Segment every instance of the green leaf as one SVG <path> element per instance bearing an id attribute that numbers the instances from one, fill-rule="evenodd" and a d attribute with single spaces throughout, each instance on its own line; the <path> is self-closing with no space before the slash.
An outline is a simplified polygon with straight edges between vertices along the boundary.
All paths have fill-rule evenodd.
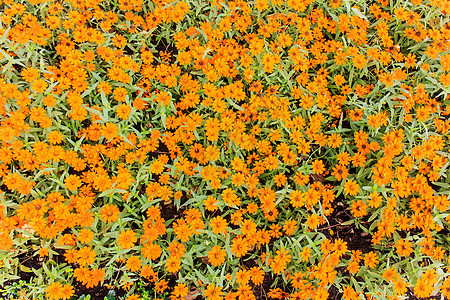
<path id="1" fill-rule="evenodd" d="M 111 196 L 116 193 L 122 193 L 122 194 L 127 192 L 126 190 L 115 188 L 111 188 L 113 189 L 108 189 L 100 194 L 99 196 L 98 194 L 98 198 L 101 198 L 105 196 Z"/>

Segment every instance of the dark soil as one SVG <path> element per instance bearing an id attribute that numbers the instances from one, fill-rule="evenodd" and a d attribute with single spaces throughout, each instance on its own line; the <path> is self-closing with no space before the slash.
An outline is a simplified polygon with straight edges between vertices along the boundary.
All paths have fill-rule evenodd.
<path id="1" fill-rule="evenodd" d="M 271 288 L 273 281 L 271 274 L 267 273 L 265 273 L 263 283 L 257 286 L 250 282 L 250 285 L 256 298 L 256 300 L 266 300 L 270 298 L 267 295 Z"/>
<path id="2" fill-rule="evenodd" d="M 319 231 L 325 234 L 328 238 L 332 240 L 340 238 L 345 242 L 347 242 L 347 246 L 349 250 L 360 250 L 363 254 L 373 250 L 371 242 L 371 235 L 359 228 L 353 223 L 346 225 L 340 225 L 340 224 L 353 220 L 354 218 L 346 208 L 342 201 L 337 199 L 333 204 L 334 211 L 331 215 L 327 217 L 329 224 L 326 224 L 318 228 Z M 357 221 L 364 225 L 368 218 L 368 216 Z"/>
<path id="3" fill-rule="evenodd" d="M 342 299 L 343 294 L 339 292 L 339 291 L 334 285 L 330 287 L 328 291 L 329 293 L 328 300 L 335 300 Z"/>
<path id="4" fill-rule="evenodd" d="M 81 283 L 75 280 L 73 283 L 73 286 L 75 290 L 75 296 L 79 297 L 83 295 L 90 295 L 92 300 L 96 299 L 101 300 L 99 299 L 103 300 L 106 295 L 108 294 L 109 290 L 108 288 L 100 284 L 96 286 L 91 288 L 87 288 Z M 115 294 L 118 295 L 118 293 Z"/>
<path id="5" fill-rule="evenodd" d="M 30 256 L 29 253 L 25 253 L 18 256 L 21 265 L 30 269 L 40 269 L 42 266 L 42 261 L 39 256 L 40 255 Z M 18 269 L 18 271 L 17 275 L 20 276 L 20 280 L 24 280 L 25 282 L 30 283 L 35 274 L 33 273 L 35 272 L 23 272 L 22 270 Z"/>
<path id="6" fill-rule="evenodd" d="M 173 219 L 174 220 L 180 218 L 178 217 L 182 217 L 184 209 L 180 208 L 180 210 L 178 210 L 176 206 L 172 203 L 164 204 L 164 202 L 162 201 L 160 202 L 159 203 L 159 207 L 161 212 L 161 216 L 165 221 Z"/>

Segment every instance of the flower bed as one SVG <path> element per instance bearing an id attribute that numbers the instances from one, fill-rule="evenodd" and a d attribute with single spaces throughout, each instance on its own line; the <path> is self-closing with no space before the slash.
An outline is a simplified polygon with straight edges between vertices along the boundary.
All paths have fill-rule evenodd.
<path id="1" fill-rule="evenodd" d="M 84 294 L 98 300 L 108 295 L 128 300 L 150 298 L 229 300 L 278 299 L 396 299 L 450 295 L 450 280 L 447 270 L 449 254 L 449 119 L 450 53 L 449 1 L 424 0 L 400 1 L 279 1 L 161 1 L 123 0 L 19 1 L 0 1 L 0 63 L 2 67 L 0 82 L 0 285 L 7 297 L 27 299 L 75 299 Z"/>

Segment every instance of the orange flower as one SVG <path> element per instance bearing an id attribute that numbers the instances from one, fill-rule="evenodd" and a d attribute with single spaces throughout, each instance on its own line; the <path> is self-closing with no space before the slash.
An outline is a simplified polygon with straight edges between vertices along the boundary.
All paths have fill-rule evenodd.
<path id="1" fill-rule="evenodd" d="M 39 71 L 36 69 L 32 67 L 27 67 L 29 68 L 24 68 L 21 73 L 22 78 L 25 80 L 25 81 L 30 83 L 39 78 Z"/>
<path id="2" fill-rule="evenodd" d="M 169 93 L 161 91 L 157 96 L 155 99 L 155 101 L 159 103 L 164 106 L 165 106 L 169 105 L 171 101 L 171 97 Z"/>
<path id="3" fill-rule="evenodd" d="M 169 251 L 171 256 L 180 258 L 183 256 L 184 256 L 186 250 L 186 246 L 183 244 L 175 240 L 171 244 L 170 242 L 167 248 L 167 251 Z"/>
<path id="4" fill-rule="evenodd" d="M 161 280 L 155 283 L 155 288 L 157 292 L 162 293 L 168 288 L 168 282 L 166 280 L 162 279 Z"/>
<path id="5" fill-rule="evenodd" d="M 404 239 L 400 239 L 396 242 L 395 246 L 397 250 L 397 253 L 402 256 L 409 256 L 413 251 L 412 247 L 412 243 L 409 241 Z"/>
<path id="6" fill-rule="evenodd" d="M 207 297 L 208 300 L 219 300 L 223 299 L 222 295 L 223 297 L 222 287 L 218 286 L 217 288 L 214 283 L 208 285 L 204 293 L 204 296 Z"/>
<path id="7" fill-rule="evenodd" d="M 77 253 L 77 262 L 80 266 L 91 265 L 94 263 L 96 255 L 95 250 L 89 247 L 86 247 L 79 249 Z"/>
<path id="8" fill-rule="evenodd" d="M 330 7 L 333 7 L 331 8 L 336 9 L 340 7 L 342 3 L 342 1 L 340 0 L 330 0 L 330 5 L 329 3 Z"/>
<path id="9" fill-rule="evenodd" d="M 342 152 L 338 154 L 337 158 L 340 165 L 347 166 L 350 162 L 351 155 L 347 152 Z"/>
<path id="10" fill-rule="evenodd" d="M 48 86 L 48 84 L 42 79 L 37 79 L 32 82 L 32 89 L 38 93 L 44 93 Z"/>
<path id="11" fill-rule="evenodd" d="M 252 267 L 248 272 L 250 276 L 250 279 L 255 285 L 259 285 L 263 283 L 264 279 L 265 272 L 260 268 L 262 267 Z"/>
<path id="12" fill-rule="evenodd" d="M 57 131 L 51 131 L 48 135 L 49 144 L 50 143 L 56 145 L 54 144 L 58 144 L 61 143 L 63 139 L 63 136 L 61 132 Z"/>
<path id="13" fill-rule="evenodd" d="M 236 272 L 236 282 L 240 285 L 244 285 L 248 284 L 248 283 L 250 279 L 250 273 L 245 270 L 242 269 Z"/>
<path id="14" fill-rule="evenodd" d="M 120 212 L 116 205 L 105 204 L 100 211 L 100 217 L 103 222 L 112 223 L 116 221 L 117 220 L 120 213 Z"/>
<path id="15" fill-rule="evenodd" d="M 360 191 L 359 186 L 356 182 L 352 180 L 349 180 L 345 183 L 344 188 L 344 189 L 347 194 L 351 196 L 356 196 L 359 192 Z"/>
<path id="16" fill-rule="evenodd" d="M 341 180 L 346 179 L 349 174 L 347 169 L 345 166 L 341 165 L 335 165 L 337 166 L 333 167 L 333 172 L 330 174 L 334 176 L 337 180 Z"/>
<path id="17" fill-rule="evenodd" d="M 246 239 L 242 237 L 237 237 L 233 239 L 232 249 L 232 253 L 235 254 L 236 257 L 241 257 L 247 253 L 248 251 L 248 243 Z"/>
<path id="18" fill-rule="evenodd" d="M 208 196 L 206 200 L 204 201 L 205 209 L 209 211 L 216 211 L 218 209 L 218 205 L 216 203 L 218 202 L 216 198 L 211 196 Z"/>
<path id="19" fill-rule="evenodd" d="M 83 228 L 83 229 L 80 230 L 78 234 L 78 238 L 79 242 L 83 244 L 87 244 L 90 243 L 94 236 L 94 234 L 91 230 Z"/>
<path id="20" fill-rule="evenodd" d="M 210 226 L 212 229 L 213 233 L 217 234 L 221 234 L 221 235 L 226 233 L 228 224 L 226 220 L 220 216 L 219 216 L 212 218 L 210 221 Z"/>
<path id="21" fill-rule="evenodd" d="M 76 191 L 82 184 L 82 182 L 80 177 L 76 175 L 71 175 L 67 177 L 66 177 L 64 181 L 65 186 L 68 190 L 72 191 Z"/>
<path id="22" fill-rule="evenodd" d="M 52 282 L 46 289 L 46 295 L 49 300 L 66 299 L 67 299 L 71 298 L 74 293 L 74 289 L 71 285 L 67 284 L 62 284 L 58 282 Z"/>
<path id="23" fill-rule="evenodd" d="M 358 200 L 356 201 L 352 201 L 351 208 L 351 212 L 354 217 L 357 218 L 365 216 L 367 213 L 367 206 L 362 200 Z"/>
<path id="24" fill-rule="evenodd" d="M 194 232 L 193 228 L 183 219 L 180 219 L 173 223 L 173 228 L 176 235 L 178 239 L 179 239 L 183 242 L 187 242 Z"/>
<path id="25" fill-rule="evenodd" d="M 301 191 L 297 190 L 293 190 L 291 194 L 290 195 L 290 201 L 291 205 L 295 208 L 302 207 L 304 204 L 305 206 L 305 200 L 306 202 L 304 195 Z"/>
<path id="26" fill-rule="evenodd" d="M 57 102 L 56 98 L 52 95 L 48 95 L 41 100 L 43 100 L 43 104 L 47 107 L 53 107 L 56 103 Z"/>
<path id="27" fill-rule="evenodd" d="M 363 110 L 361 109 L 356 109 L 349 111 L 349 118 L 354 122 L 359 121 L 363 116 Z"/>
<path id="28" fill-rule="evenodd" d="M 370 198 L 368 202 L 368 205 L 373 208 L 378 208 L 382 202 L 382 197 L 378 192 L 374 192 L 370 194 Z"/>
<path id="29" fill-rule="evenodd" d="M 103 91 L 105 95 L 109 95 L 112 91 L 112 87 L 111 86 L 108 82 L 102 81 L 97 85 L 97 90 L 100 94 L 102 90 Z"/>
<path id="30" fill-rule="evenodd" d="M 385 112 L 380 112 L 379 114 L 375 115 L 369 115 L 367 121 L 368 119 L 367 123 L 372 129 L 377 128 L 382 126 L 386 126 L 388 122 L 388 118 Z"/>
<path id="31" fill-rule="evenodd" d="M 151 266 L 147 265 L 145 265 L 144 267 L 143 265 L 141 272 L 141 276 L 147 279 L 152 282 L 158 281 L 157 280 L 157 275 L 156 273 Z"/>
<path id="32" fill-rule="evenodd" d="M 136 271 L 140 270 L 142 263 L 141 259 L 137 256 L 130 256 L 129 258 L 128 256 L 126 263 L 126 267 L 129 271 L 134 272 L 138 272 Z"/>
<path id="33" fill-rule="evenodd" d="M 449 297 L 450 295 L 450 277 L 447 277 L 443 282 L 440 287 L 440 290 L 443 296 L 445 297 Z"/>
<path id="34" fill-rule="evenodd" d="M 353 288 L 349 286 L 345 286 L 344 288 L 343 286 L 343 298 L 346 300 L 353 300 L 360 299 L 359 295 Z"/>
<path id="35" fill-rule="evenodd" d="M 207 146 L 204 152 L 204 157 L 205 161 L 215 161 L 219 158 L 220 154 L 220 149 L 212 145 L 208 145 L 210 146 Z"/>
<path id="36" fill-rule="evenodd" d="M 323 164 L 322 160 L 314 160 L 312 163 L 312 167 L 313 173 L 320 175 L 324 173 L 326 169 L 324 163 Z"/>
<path id="37" fill-rule="evenodd" d="M 162 252 L 161 246 L 157 245 L 159 244 L 151 243 L 145 243 L 141 249 L 141 251 L 142 255 L 147 259 L 151 260 L 155 260 L 159 258 L 161 256 Z"/>
<path id="38" fill-rule="evenodd" d="M 341 146 L 342 142 L 342 139 L 340 135 L 335 133 L 332 133 L 328 138 L 328 145 L 333 148 L 337 148 Z"/>
<path id="39" fill-rule="evenodd" d="M 286 235 L 289 236 L 293 234 L 297 228 L 297 221 L 293 220 L 287 220 L 284 225 L 283 227 L 283 231 L 284 229 Z"/>
<path id="40" fill-rule="evenodd" d="M 270 289 L 268 294 L 267 294 L 270 298 L 277 299 L 283 299 L 283 294 L 284 294 L 280 288 L 275 288 L 277 289 Z"/>
<path id="41" fill-rule="evenodd" d="M 388 283 L 391 280 L 396 280 L 399 276 L 398 272 L 393 268 L 392 267 L 387 269 L 383 272 L 382 278 L 386 280 Z"/>
<path id="42" fill-rule="evenodd" d="M 137 238 L 135 233 L 131 230 L 122 230 L 119 234 L 117 241 L 118 245 L 123 249 L 128 249 L 132 248 L 137 241 Z"/>
<path id="43" fill-rule="evenodd" d="M 279 274 L 285 270 L 287 266 L 288 265 L 284 262 L 280 260 L 273 260 L 271 264 L 270 265 L 271 268 L 273 273 L 275 274 Z"/>
<path id="44" fill-rule="evenodd" d="M 187 296 L 189 291 L 189 289 L 187 285 L 183 283 L 178 283 L 174 288 L 173 292 L 172 293 L 174 296 L 182 298 Z"/>
<path id="45" fill-rule="evenodd" d="M 243 235 L 251 235 L 255 234 L 257 230 L 257 226 L 255 222 L 254 221 L 250 219 L 245 219 L 247 220 L 244 220 L 240 229 Z"/>
<path id="46" fill-rule="evenodd" d="M 70 118 L 76 121 L 82 121 L 87 117 L 88 113 L 88 111 L 80 105 L 81 106 L 78 106 L 72 107 L 72 109 L 70 113 L 68 115 Z"/>
<path id="47" fill-rule="evenodd" d="M 307 247 L 304 247 L 300 253 L 300 256 L 303 262 L 307 262 L 311 255 L 311 248 Z"/>
<path id="48" fill-rule="evenodd" d="M 350 261 L 348 264 L 348 265 L 347 269 L 350 273 L 355 274 L 360 270 L 359 262 L 355 261 Z"/>
<path id="49" fill-rule="evenodd" d="M 364 55 L 358 54 L 353 58 L 353 64 L 356 68 L 360 69 L 364 68 L 367 64 L 367 59 Z"/>
<path id="50" fill-rule="evenodd" d="M 107 123 L 103 126 L 102 130 L 102 134 L 105 138 L 106 140 L 110 140 L 116 137 L 118 133 L 118 126 L 115 124 L 111 123 Z"/>
<path id="51" fill-rule="evenodd" d="M 124 103 L 122 104 L 120 104 L 116 109 L 116 113 L 119 118 L 123 120 L 129 119 L 128 118 L 131 112 L 131 108 L 128 104 Z"/>
<path id="52" fill-rule="evenodd" d="M 394 279 L 393 282 L 394 291 L 399 295 L 404 295 L 407 291 L 408 283 L 406 283 L 404 279 L 400 278 L 398 279 Z"/>
<path id="53" fill-rule="evenodd" d="M 239 172 L 232 175 L 232 184 L 237 187 L 243 185 L 245 181 L 245 175 L 243 173 Z"/>
<path id="54" fill-rule="evenodd" d="M 312 215 L 308 216 L 307 221 L 304 223 L 308 226 L 308 230 L 314 230 L 319 226 L 321 221 L 319 216 L 316 214 L 310 214 Z"/>
<path id="55" fill-rule="evenodd" d="M 340 257 L 340 256 L 344 255 L 347 251 L 347 242 L 345 242 L 341 239 L 340 238 L 336 240 L 332 246 L 332 250 L 336 255 Z"/>
<path id="56" fill-rule="evenodd" d="M 364 256 L 364 261 L 365 265 L 369 267 L 369 268 L 373 268 L 377 265 L 379 261 L 378 260 L 378 256 L 372 251 L 371 251 Z"/>
<path id="57" fill-rule="evenodd" d="M 160 174 L 164 171 L 165 166 L 169 160 L 168 156 L 166 155 L 160 155 L 158 159 L 153 162 L 150 166 L 150 171 L 155 174 L 159 175 Z"/>
<path id="58" fill-rule="evenodd" d="M 388 184 L 392 179 L 394 175 L 393 171 L 389 168 L 372 168 L 372 173 L 373 173 L 372 177 L 374 182 L 380 186 Z"/>
<path id="59" fill-rule="evenodd" d="M 41 258 L 44 257 L 48 256 L 49 254 L 49 253 L 48 249 L 43 247 L 44 248 L 40 248 L 38 252 L 38 253 Z"/>
<path id="60" fill-rule="evenodd" d="M 225 261 L 226 253 L 225 249 L 221 249 L 221 247 L 217 245 L 215 245 L 208 253 L 208 259 L 211 264 L 217 267 L 218 266 L 219 266 Z"/>
<path id="61" fill-rule="evenodd" d="M 90 270 L 84 267 L 82 267 L 74 270 L 74 277 L 79 281 L 83 283 L 88 288 L 94 287 L 95 286 L 99 284 L 99 282 L 103 280 L 105 274 L 105 270 L 101 269 L 94 269 Z"/>

